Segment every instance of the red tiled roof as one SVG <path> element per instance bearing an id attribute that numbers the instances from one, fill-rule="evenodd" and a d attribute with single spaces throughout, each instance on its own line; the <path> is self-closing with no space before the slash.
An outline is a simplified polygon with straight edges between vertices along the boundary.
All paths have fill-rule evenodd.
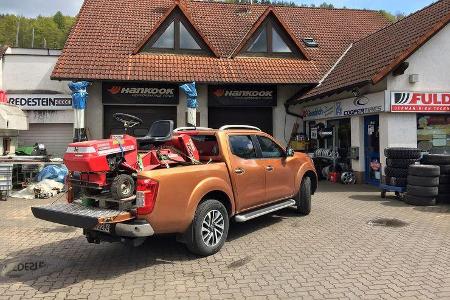
<path id="1" fill-rule="evenodd" d="M 450 21 L 450 0 L 441 0 L 363 39 L 355 43 L 320 85 L 313 89 L 299 100 L 303 101 L 323 96 L 344 90 L 357 85 L 362 85 L 368 83 L 376 84 L 381 80 L 412 54 Z"/>
<path id="2" fill-rule="evenodd" d="M 52 78 L 59 79 L 114 80 L 171 81 L 181 82 L 195 80 L 199 82 L 263 83 L 317 83 L 323 75 L 334 63 L 348 45 L 388 25 L 389 21 L 378 12 L 361 10 L 307 8 L 273 6 L 273 11 L 296 41 L 300 44 L 303 37 L 314 37 L 320 43 L 318 48 L 304 48 L 305 54 L 311 60 L 232 56 L 246 36 L 269 6 L 265 5 L 232 4 L 215 2 L 185 1 L 181 6 L 189 20 L 205 41 L 216 53 L 218 57 L 145 53 L 133 54 L 144 38 L 150 35 L 174 5 L 174 0 L 85 0 L 75 24 L 52 74 Z"/>

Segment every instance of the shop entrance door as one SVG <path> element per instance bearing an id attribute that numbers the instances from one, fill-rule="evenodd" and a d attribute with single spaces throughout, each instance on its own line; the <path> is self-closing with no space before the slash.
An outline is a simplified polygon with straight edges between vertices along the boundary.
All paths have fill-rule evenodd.
<path id="1" fill-rule="evenodd" d="M 378 114 L 373 116 L 366 116 L 364 119 L 364 129 L 365 161 L 365 168 L 366 170 L 365 175 L 366 183 L 378 186 L 380 184 L 381 174 L 380 154 L 379 133 L 379 118 Z"/>

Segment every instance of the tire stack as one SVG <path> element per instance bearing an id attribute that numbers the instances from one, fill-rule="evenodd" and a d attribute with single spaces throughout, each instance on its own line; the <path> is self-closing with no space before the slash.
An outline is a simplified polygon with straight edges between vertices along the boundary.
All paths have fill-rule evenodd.
<path id="1" fill-rule="evenodd" d="M 400 187 L 406 187 L 407 185 L 408 167 L 418 162 L 421 156 L 421 152 L 419 149 L 415 148 L 391 147 L 393 148 L 387 148 L 383 151 L 386 157 L 385 178 L 385 184 Z"/>
<path id="2" fill-rule="evenodd" d="M 411 165 L 408 170 L 407 185 L 407 191 L 405 197 L 405 203 L 412 205 L 421 206 L 430 206 L 436 204 L 436 200 L 438 193 L 440 170 L 439 166 L 431 165 Z"/>
<path id="3" fill-rule="evenodd" d="M 438 191 L 437 202 L 442 203 L 450 203 L 450 155 L 442 154 L 425 154 L 420 162 L 425 165 L 435 165 L 439 166 L 440 170 L 440 175 L 439 180 Z"/>

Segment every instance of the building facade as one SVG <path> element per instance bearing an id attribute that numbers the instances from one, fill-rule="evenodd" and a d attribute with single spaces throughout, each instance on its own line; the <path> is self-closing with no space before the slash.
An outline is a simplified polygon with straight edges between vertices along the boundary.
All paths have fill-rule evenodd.
<path id="1" fill-rule="evenodd" d="M 44 143 L 49 154 L 60 158 L 65 151 L 68 143 L 72 141 L 73 135 L 73 114 L 71 96 L 66 81 L 54 81 L 50 79 L 50 75 L 61 52 L 61 50 L 15 48 L 8 48 L 3 55 L 0 80 L 2 88 L 8 93 L 8 102 L 19 107 L 28 115 L 29 130 L 19 132 L 19 146 L 31 146 L 37 143 Z"/>

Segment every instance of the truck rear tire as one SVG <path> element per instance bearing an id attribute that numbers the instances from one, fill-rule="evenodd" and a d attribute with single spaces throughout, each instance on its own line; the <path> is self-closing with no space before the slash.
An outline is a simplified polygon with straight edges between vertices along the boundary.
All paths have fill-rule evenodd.
<path id="1" fill-rule="evenodd" d="M 129 175 L 125 174 L 121 174 L 117 176 L 116 176 L 111 184 L 111 193 L 113 198 L 117 200 L 118 200 L 130 197 L 134 194 L 135 186 L 134 179 Z"/>
<path id="2" fill-rule="evenodd" d="M 228 234 L 229 224 L 229 218 L 227 210 L 221 202 L 213 199 L 207 199 L 198 206 L 190 229 L 189 236 L 186 240 L 186 246 L 191 252 L 200 256 L 208 256 L 216 253 L 221 249 L 225 242 Z"/>
<path id="3" fill-rule="evenodd" d="M 302 181 L 300 188 L 300 190 L 295 200 L 296 200 L 297 212 L 304 215 L 308 215 L 311 211 L 311 178 L 307 176 L 305 176 Z"/>

